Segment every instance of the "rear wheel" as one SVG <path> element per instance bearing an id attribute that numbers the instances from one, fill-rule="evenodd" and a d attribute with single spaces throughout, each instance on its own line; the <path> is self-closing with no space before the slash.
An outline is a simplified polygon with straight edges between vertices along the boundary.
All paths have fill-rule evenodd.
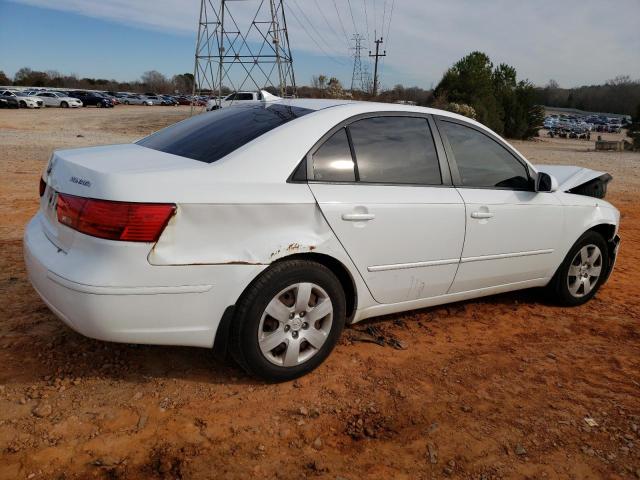
<path id="1" fill-rule="evenodd" d="M 556 301 L 562 305 L 571 306 L 581 305 L 592 298 L 605 280 L 609 265 L 606 242 L 602 235 L 594 231 L 589 231 L 582 235 L 571 249 L 549 285 L 549 290 Z"/>
<path id="2" fill-rule="evenodd" d="M 338 279 L 328 268 L 314 262 L 299 260 L 290 260 L 274 264 L 251 284 L 242 296 L 236 307 L 236 313 L 231 330 L 230 345 L 233 358 L 249 373 L 269 381 L 284 381 L 294 379 L 311 371 L 321 364 L 334 348 L 344 326 L 346 312 L 344 293 Z"/>

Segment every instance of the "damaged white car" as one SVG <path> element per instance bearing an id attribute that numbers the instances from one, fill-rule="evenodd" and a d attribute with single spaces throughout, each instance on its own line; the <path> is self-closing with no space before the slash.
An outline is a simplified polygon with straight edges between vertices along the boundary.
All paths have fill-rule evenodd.
<path id="1" fill-rule="evenodd" d="M 41 208 L 25 229 L 25 259 L 31 283 L 52 311 L 70 327 L 87 336 L 108 341 L 207 347 L 229 353 L 250 373 L 274 382 L 295 378 L 316 368 L 332 351 L 345 324 L 372 317 L 531 287 L 546 287 L 561 305 L 579 305 L 593 297 L 612 271 L 618 247 L 619 212 L 603 199 L 610 175 L 581 168 L 532 166 L 519 152 L 481 124 L 451 113 L 413 106 L 324 100 L 282 100 L 230 107 L 192 117 L 132 144 L 55 151 L 40 182 Z"/>

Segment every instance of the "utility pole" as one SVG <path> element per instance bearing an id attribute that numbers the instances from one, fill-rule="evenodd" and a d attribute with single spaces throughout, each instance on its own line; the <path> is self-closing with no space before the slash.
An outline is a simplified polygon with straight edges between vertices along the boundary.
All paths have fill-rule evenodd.
<path id="1" fill-rule="evenodd" d="M 355 86 L 359 84 L 359 89 L 364 91 L 364 78 L 362 69 L 361 56 L 362 45 L 361 44 L 363 38 L 361 34 L 356 33 L 352 38 L 355 43 L 355 47 L 351 49 L 354 51 L 354 56 L 353 54 L 354 62 L 353 71 L 351 85 L 351 91 L 353 92 Z"/>
<path id="2" fill-rule="evenodd" d="M 376 46 L 376 52 L 373 56 L 369 50 L 369 57 L 375 57 L 374 75 L 373 86 L 373 97 L 377 96 L 378 82 L 378 65 L 379 57 L 386 57 L 386 49 L 381 55 L 379 52 L 379 47 L 382 42 L 383 44 L 383 37 L 379 37 L 381 38 L 375 40 Z"/>

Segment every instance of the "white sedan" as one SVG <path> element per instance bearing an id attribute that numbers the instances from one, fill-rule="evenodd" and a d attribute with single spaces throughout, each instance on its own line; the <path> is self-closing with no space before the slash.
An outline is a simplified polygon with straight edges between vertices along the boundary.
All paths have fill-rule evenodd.
<path id="1" fill-rule="evenodd" d="M 13 97 L 17 100 L 19 108 L 42 108 L 44 105 L 43 100 L 37 97 L 33 96 L 28 96 L 24 93 L 20 91 L 16 90 L 4 90 L 0 92 L 0 96 L 5 97 Z"/>
<path id="2" fill-rule="evenodd" d="M 55 151 L 41 179 L 41 207 L 27 226 L 24 239 L 25 260 L 31 283 L 51 310 L 70 327 L 87 336 L 108 341 L 209 347 L 231 355 L 250 373 L 274 382 L 295 378 L 316 368 L 332 351 L 344 326 L 372 317 L 533 287 L 545 287 L 560 305 L 580 305 L 593 297 L 612 272 L 618 246 L 619 211 L 603 199 L 610 175 L 578 167 L 535 167 L 499 136 L 475 121 L 444 111 L 401 105 L 321 100 L 278 101 L 234 106 L 192 117 L 131 144 Z"/>
<path id="3" fill-rule="evenodd" d="M 128 95 L 119 99 L 124 105 L 140 105 L 151 106 L 154 104 L 153 101 L 142 95 Z"/>
<path id="4" fill-rule="evenodd" d="M 74 108 L 82 107 L 82 101 L 76 98 L 70 97 L 67 96 L 58 92 L 38 92 L 37 97 L 41 99 L 46 107 Z"/>

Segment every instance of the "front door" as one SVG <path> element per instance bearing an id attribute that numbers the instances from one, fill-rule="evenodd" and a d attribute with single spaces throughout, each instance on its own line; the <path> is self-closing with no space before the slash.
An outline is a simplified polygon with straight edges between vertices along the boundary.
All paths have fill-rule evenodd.
<path id="1" fill-rule="evenodd" d="M 440 119 L 438 125 L 454 168 L 457 186 L 466 206 L 466 236 L 459 269 L 450 292 L 455 293 L 542 279 L 550 275 L 558 262 L 557 256 L 563 229 L 563 210 L 554 193 L 536 192 L 529 167 L 503 144 L 486 132 L 463 123 Z"/>

